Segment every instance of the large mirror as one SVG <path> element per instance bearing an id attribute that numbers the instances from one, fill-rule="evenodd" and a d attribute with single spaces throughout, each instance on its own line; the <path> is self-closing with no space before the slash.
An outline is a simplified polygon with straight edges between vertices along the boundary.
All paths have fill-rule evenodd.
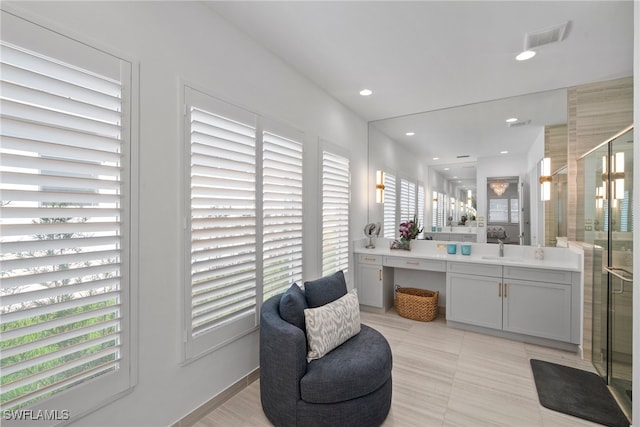
<path id="1" fill-rule="evenodd" d="M 487 217 L 489 212 L 487 186 L 491 177 L 514 177 L 528 189 L 525 193 L 526 200 L 521 200 L 521 208 L 526 207 L 527 234 L 522 242 L 526 244 L 545 244 L 544 233 L 544 207 L 537 190 L 538 164 L 545 154 L 545 127 L 567 123 L 567 92 L 565 88 L 415 114 L 371 122 L 369 126 L 369 152 L 370 188 L 376 184 L 376 171 L 382 171 L 396 178 L 400 177 L 424 185 L 425 199 L 423 220 L 426 231 L 459 227 L 463 224 L 476 234 L 478 242 L 487 242 Z M 370 221 L 383 222 L 391 210 L 390 202 L 376 203 L 375 197 L 370 197 L 369 210 Z M 389 225 L 389 233 L 393 232 Z"/>

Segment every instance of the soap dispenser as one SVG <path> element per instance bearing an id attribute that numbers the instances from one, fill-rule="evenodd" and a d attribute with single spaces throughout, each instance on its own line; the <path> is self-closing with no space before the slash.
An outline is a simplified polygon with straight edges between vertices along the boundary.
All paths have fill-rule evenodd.
<path id="1" fill-rule="evenodd" d="M 535 251 L 535 259 L 538 260 L 543 260 L 544 258 L 544 251 L 540 245 L 539 243 Z"/>

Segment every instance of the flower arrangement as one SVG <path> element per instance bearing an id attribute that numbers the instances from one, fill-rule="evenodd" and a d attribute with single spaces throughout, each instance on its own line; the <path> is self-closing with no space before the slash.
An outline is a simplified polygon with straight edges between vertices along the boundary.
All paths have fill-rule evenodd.
<path id="1" fill-rule="evenodd" d="M 418 234 L 422 232 L 423 229 L 418 226 L 417 221 L 417 217 L 414 215 L 413 219 L 401 223 L 399 227 L 400 236 L 400 240 L 392 242 L 391 249 L 399 249 L 410 250 L 410 241 L 416 238 Z"/>
<path id="2" fill-rule="evenodd" d="M 399 227 L 400 237 L 401 235 L 401 240 L 406 241 L 412 240 L 416 238 L 418 234 L 422 232 L 423 229 L 418 227 L 417 222 L 417 217 L 414 215 L 413 219 L 408 221 L 402 222 Z"/>

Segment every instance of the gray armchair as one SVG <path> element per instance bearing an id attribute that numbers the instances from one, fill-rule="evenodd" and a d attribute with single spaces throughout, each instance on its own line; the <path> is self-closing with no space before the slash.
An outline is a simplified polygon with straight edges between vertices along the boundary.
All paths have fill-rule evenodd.
<path id="1" fill-rule="evenodd" d="M 260 386 L 262 407 L 268 419 L 276 426 L 345 426 L 379 426 L 385 419 L 390 408 L 392 391 L 391 369 L 392 365 L 392 354 L 387 341 L 379 332 L 363 324 L 360 332 L 321 358 L 307 362 L 307 340 L 305 330 L 301 329 L 299 313 L 291 324 L 292 304 L 287 306 L 280 301 L 284 297 L 290 304 L 292 295 L 281 294 L 271 298 L 264 303 L 261 310 L 260 337 Z M 295 284 L 286 292 L 303 293 Z M 297 303 L 292 305 L 307 304 L 296 294 Z M 286 321 L 281 315 L 281 310 L 286 311 Z M 321 285 L 314 290 L 322 290 Z"/>

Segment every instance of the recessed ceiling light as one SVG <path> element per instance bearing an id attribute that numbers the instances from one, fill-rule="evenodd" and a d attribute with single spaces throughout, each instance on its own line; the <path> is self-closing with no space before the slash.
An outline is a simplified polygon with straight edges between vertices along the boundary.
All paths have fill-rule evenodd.
<path id="1" fill-rule="evenodd" d="M 536 52 L 531 50 L 525 50 L 516 56 L 516 60 L 520 61 L 524 61 L 533 58 L 536 54 Z"/>
<path id="2" fill-rule="evenodd" d="M 433 160 L 439 160 L 439 157 L 433 157 Z"/>
<path id="3" fill-rule="evenodd" d="M 504 150 L 499 153 L 501 154 L 506 154 L 509 152 L 506 150 Z"/>
<path id="4" fill-rule="evenodd" d="M 359 92 L 361 96 L 368 96 L 372 94 L 373 93 L 372 90 L 368 89 L 364 89 Z"/>
<path id="5" fill-rule="evenodd" d="M 447 167 L 443 169 L 445 170 L 446 171 L 447 171 L 451 169 Z"/>
<path id="6" fill-rule="evenodd" d="M 453 176 L 453 179 L 457 179 L 459 177 L 457 176 Z"/>
<path id="7" fill-rule="evenodd" d="M 514 117 L 506 119 L 506 122 L 509 123 L 513 123 L 518 121 L 518 118 Z"/>
<path id="8" fill-rule="evenodd" d="M 406 132 L 406 134 L 404 135 L 409 136 L 414 136 L 415 134 L 415 132 Z"/>

